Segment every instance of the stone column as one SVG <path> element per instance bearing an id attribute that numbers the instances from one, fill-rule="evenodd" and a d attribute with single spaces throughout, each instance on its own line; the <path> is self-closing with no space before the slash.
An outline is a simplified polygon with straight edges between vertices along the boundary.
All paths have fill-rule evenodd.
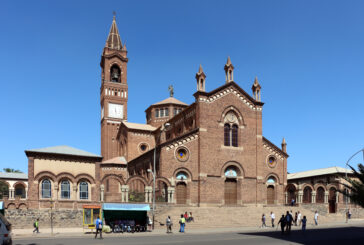
<path id="1" fill-rule="evenodd" d="M 100 187 L 100 201 L 103 202 L 104 202 L 104 189 L 105 189 L 103 184 L 101 184 Z"/>
<path id="2" fill-rule="evenodd" d="M 168 187 L 168 203 L 174 203 L 174 196 L 175 188 L 173 187 Z"/>
<path id="3" fill-rule="evenodd" d="M 77 183 L 74 183 L 73 186 L 72 191 L 73 189 L 71 197 L 73 200 L 78 200 L 77 195 Z"/>
<path id="4" fill-rule="evenodd" d="M 314 203 L 316 203 L 316 191 L 312 191 L 312 198 L 311 202 Z"/>
<path id="5" fill-rule="evenodd" d="M 121 186 L 122 198 L 122 202 L 127 202 L 128 194 L 128 190 L 127 192 L 128 186 L 129 185 L 123 185 Z"/>
<path id="6" fill-rule="evenodd" d="M 285 192 L 285 204 L 288 204 L 288 192 Z"/>
<path id="7" fill-rule="evenodd" d="M 128 198 L 129 186 L 127 185 L 125 185 L 125 202 L 128 202 Z"/>
<path id="8" fill-rule="evenodd" d="M 338 191 L 334 194 L 336 194 L 336 203 L 340 202 L 339 201 L 339 192 Z"/>
<path id="9" fill-rule="evenodd" d="M 25 199 L 27 199 L 28 195 L 28 188 L 26 188 L 25 191 Z"/>
<path id="10" fill-rule="evenodd" d="M 146 186 L 145 189 L 145 202 L 147 203 L 151 203 L 152 201 L 152 196 L 153 190 L 152 186 Z"/>
<path id="11" fill-rule="evenodd" d="M 54 196 L 52 192 L 52 194 L 51 197 L 52 195 L 53 200 L 58 200 L 59 198 L 58 193 L 59 195 L 58 189 L 59 191 L 58 184 L 59 183 L 54 183 L 54 189 L 53 187 L 54 192 Z"/>
<path id="12" fill-rule="evenodd" d="M 303 191 L 298 191 L 298 202 L 296 203 L 302 203 L 303 197 Z"/>
<path id="13" fill-rule="evenodd" d="M 325 191 L 324 203 L 328 203 L 328 199 L 329 193 L 328 191 Z"/>
<path id="14" fill-rule="evenodd" d="M 9 200 L 15 199 L 14 198 L 14 188 L 12 187 L 8 189 L 9 196 Z"/>

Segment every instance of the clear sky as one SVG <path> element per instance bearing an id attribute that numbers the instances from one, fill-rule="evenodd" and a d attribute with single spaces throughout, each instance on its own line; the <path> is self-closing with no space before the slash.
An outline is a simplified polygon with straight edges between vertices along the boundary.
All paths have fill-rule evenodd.
<path id="1" fill-rule="evenodd" d="M 173 83 L 176 98 L 190 104 L 195 100 L 192 95 L 196 90 L 195 74 L 201 63 L 207 76 L 205 90 L 210 91 L 224 84 L 225 75 L 223 67 L 229 54 L 235 67 L 234 80 L 251 95 L 251 86 L 256 75 L 262 87 L 263 115 L 263 135 L 278 146 L 285 136 L 289 155 L 287 171 L 292 172 L 335 166 L 344 166 L 349 157 L 364 146 L 364 1 L 297 1 L 293 0 L 281 1 L 195 1 L 10 1 L 3 0 L 0 4 L 0 77 L 1 84 L 0 168 L 9 167 L 27 172 L 27 159 L 23 150 L 60 145 L 68 145 L 94 153 L 100 154 L 100 58 L 112 21 L 112 12 L 116 10 L 118 27 L 123 42 L 127 41 L 129 98 L 128 105 L 128 122 L 145 123 L 145 109 L 151 104 L 169 97 L 168 85 Z M 354 165 L 363 161 L 361 155 L 349 162 Z"/>

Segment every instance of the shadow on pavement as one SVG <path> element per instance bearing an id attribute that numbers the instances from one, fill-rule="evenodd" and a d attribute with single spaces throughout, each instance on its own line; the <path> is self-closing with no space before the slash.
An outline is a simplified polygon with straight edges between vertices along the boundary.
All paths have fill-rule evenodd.
<path id="1" fill-rule="evenodd" d="M 364 227 L 356 227 L 351 227 L 329 228 L 316 229 L 312 228 L 305 231 L 299 230 L 293 230 L 288 234 L 281 234 L 280 228 L 276 231 L 271 231 L 263 232 L 265 231 L 255 232 L 249 232 L 237 233 L 243 235 L 247 235 L 267 237 L 288 242 L 292 242 L 302 244 L 321 244 L 319 245 L 328 244 L 344 244 L 348 245 L 359 244 L 364 245 Z"/>

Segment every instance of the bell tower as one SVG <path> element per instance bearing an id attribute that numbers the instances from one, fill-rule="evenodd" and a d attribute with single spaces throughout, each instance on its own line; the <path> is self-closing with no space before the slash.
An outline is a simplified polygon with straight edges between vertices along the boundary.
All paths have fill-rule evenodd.
<path id="1" fill-rule="evenodd" d="M 128 60 L 127 55 L 126 44 L 122 44 L 118 29 L 116 23 L 116 19 L 114 15 L 111 27 L 102 55 L 100 64 L 101 68 L 101 83 L 100 94 L 101 116 L 101 154 L 104 158 L 104 160 L 110 159 L 118 156 L 117 143 L 116 137 L 121 121 L 127 120 L 127 104 L 128 96 L 127 73 L 127 64 Z"/>

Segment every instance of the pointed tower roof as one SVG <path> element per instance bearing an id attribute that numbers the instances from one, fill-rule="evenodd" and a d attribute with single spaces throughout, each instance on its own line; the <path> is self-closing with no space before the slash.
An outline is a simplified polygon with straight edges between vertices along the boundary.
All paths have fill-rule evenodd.
<path id="1" fill-rule="evenodd" d="M 116 22 L 116 19 L 114 14 L 113 19 L 113 20 L 109 34 L 106 42 L 105 47 L 112 49 L 120 50 L 123 48 Z"/>
<path id="2" fill-rule="evenodd" d="M 284 137 L 283 136 L 282 145 L 286 145 L 286 141 Z"/>
<path id="3" fill-rule="evenodd" d="M 198 72 L 196 73 L 196 77 L 200 77 L 202 74 L 205 78 L 206 76 L 204 72 L 201 64 L 200 64 Z"/>
<path id="4" fill-rule="evenodd" d="M 252 86 L 252 90 L 255 91 L 257 89 L 261 89 L 261 87 L 258 81 L 258 80 L 256 76 L 254 82 Z"/>
<path id="5" fill-rule="evenodd" d="M 233 69 L 234 69 L 234 67 L 231 62 L 230 56 L 228 56 L 227 61 L 224 67 L 225 69 L 225 70 L 230 67 Z"/>

